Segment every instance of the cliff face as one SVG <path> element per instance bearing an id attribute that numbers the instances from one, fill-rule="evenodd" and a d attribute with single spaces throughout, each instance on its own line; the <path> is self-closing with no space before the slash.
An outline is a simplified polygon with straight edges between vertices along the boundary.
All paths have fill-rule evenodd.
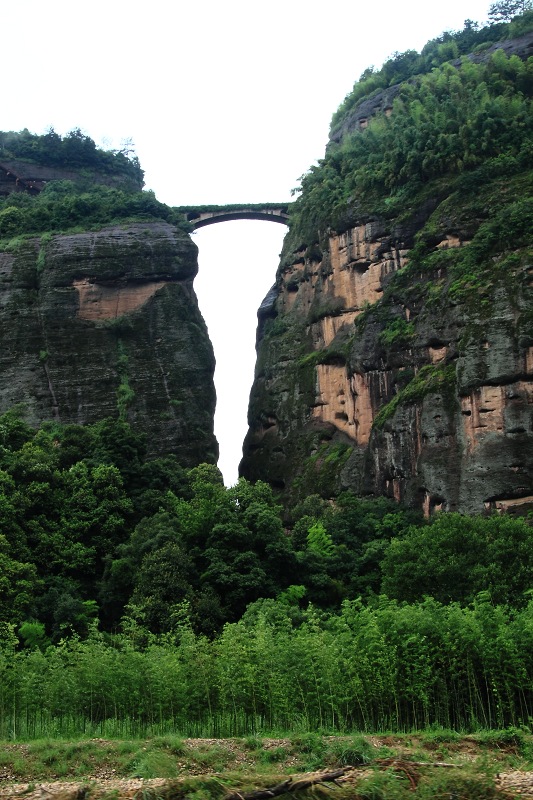
<path id="1" fill-rule="evenodd" d="M 433 251 L 442 256 L 433 269 L 408 264 L 414 232 L 375 220 L 326 237 L 321 258 L 287 246 L 274 293 L 261 309 L 257 368 L 250 406 L 250 423 L 241 470 L 246 477 L 265 479 L 295 495 L 317 491 L 327 496 L 343 488 L 393 497 L 429 511 L 440 509 L 478 512 L 487 509 L 533 505 L 533 332 L 531 325 L 533 270 L 526 249 L 517 248 L 510 263 L 500 253 L 481 281 L 460 295 L 453 293 L 453 277 L 446 267 L 453 249 L 468 248 L 468 240 L 444 225 Z"/>
<path id="2" fill-rule="evenodd" d="M 356 193 L 335 216 L 309 235 L 310 225 L 297 219 L 286 239 L 275 285 L 259 311 L 258 359 L 241 471 L 246 478 L 268 480 L 294 499 L 315 491 L 327 497 L 347 487 L 361 494 L 387 495 L 425 509 L 427 515 L 438 509 L 475 513 L 490 509 L 525 510 L 533 507 L 533 254 L 531 250 L 533 173 L 528 162 L 508 162 L 508 172 L 495 162 L 472 173 L 430 180 L 410 194 L 405 189 L 393 212 L 372 213 L 372 203 L 359 202 Z M 347 175 L 346 156 L 339 150 L 316 173 L 332 164 Z M 402 108 L 375 106 L 384 126 Z M 373 197 L 374 208 L 383 209 L 387 203 Z"/>
<path id="3" fill-rule="evenodd" d="M 185 466 L 217 459 L 217 447 L 213 432 L 215 396 L 213 383 L 214 359 L 206 328 L 197 305 L 192 283 L 197 270 L 196 248 L 188 236 L 169 224 L 155 221 L 111 226 L 92 232 L 13 239 L 0 253 L 0 327 L 3 345 L 0 355 L 0 412 L 22 402 L 27 421 L 37 424 L 43 419 L 82 424 L 119 416 L 147 434 L 149 452 L 154 455 L 175 453 Z"/>

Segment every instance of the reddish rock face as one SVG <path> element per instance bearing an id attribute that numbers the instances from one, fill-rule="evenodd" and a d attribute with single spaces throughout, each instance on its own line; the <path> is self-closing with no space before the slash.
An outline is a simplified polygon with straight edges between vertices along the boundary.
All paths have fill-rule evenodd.
<path id="1" fill-rule="evenodd" d="M 496 281 L 490 275 L 490 265 L 479 266 L 491 284 L 481 298 L 453 292 L 452 277 L 441 267 L 425 271 L 409 264 L 409 251 L 418 230 L 375 219 L 372 223 L 356 224 L 341 233 L 332 232 L 320 239 L 320 256 L 304 247 L 293 248 L 288 236 L 275 288 L 260 310 L 257 371 L 250 403 L 249 425 L 240 472 L 246 477 L 267 479 L 293 497 L 317 491 L 328 497 L 344 487 L 371 494 L 383 494 L 424 509 L 428 515 L 442 509 L 469 512 L 528 509 L 533 493 L 533 334 L 527 319 L 532 300 L 526 259 Z M 450 232 L 443 226 L 431 252 L 468 249 L 473 233 Z"/>
<path id="2" fill-rule="evenodd" d="M 161 289 L 168 284 L 168 281 L 155 281 L 144 284 L 128 284 L 113 286 L 102 285 L 89 278 L 73 280 L 73 285 L 79 295 L 79 309 L 77 314 L 78 318 L 92 321 L 113 320 L 130 313 L 140 308 Z"/>
<path id="3" fill-rule="evenodd" d="M 154 455 L 176 453 L 185 466 L 217 459 L 217 447 L 213 432 L 215 396 L 213 381 L 214 359 L 206 328 L 198 308 L 192 282 L 197 271 L 196 248 L 188 236 L 165 222 L 149 222 L 107 227 L 99 231 L 21 240 L 8 252 L 0 253 L 0 324 L 4 344 L 0 356 L 0 411 L 22 402 L 28 420 L 35 424 L 48 419 L 84 424 L 119 416 L 147 434 L 149 452 Z"/>

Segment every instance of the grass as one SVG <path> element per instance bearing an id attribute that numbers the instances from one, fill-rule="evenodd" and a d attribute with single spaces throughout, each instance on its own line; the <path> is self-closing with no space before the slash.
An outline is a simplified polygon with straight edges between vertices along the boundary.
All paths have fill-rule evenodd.
<path id="1" fill-rule="evenodd" d="M 175 734 L 148 739 L 126 740 L 87 739 L 72 741 L 49 739 L 23 743 L 0 743 L 0 787 L 6 782 L 37 782 L 50 780 L 83 781 L 90 789 L 86 800 L 121 799 L 120 791 L 108 786 L 105 794 L 96 794 L 98 782 L 107 779 L 166 779 L 166 783 L 153 790 L 148 783 L 138 796 L 146 800 L 181 800 L 208 800 L 225 797 L 229 790 L 241 792 L 275 785 L 291 775 L 351 766 L 355 768 L 352 782 L 335 788 L 336 800 L 424 800 L 434 797 L 459 797 L 465 800 L 496 800 L 505 797 L 495 785 L 495 774 L 508 771 L 532 769 L 533 735 L 515 728 L 502 731 L 486 731 L 466 737 L 454 731 L 432 730 L 409 734 L 330 736 L 308 733 L 271 739 L 255 736 L 239 739 L 183 739 Z M 318 785 L 297 794 L 300 798 L 332 796 L 330 789 Z M 447 768 L 434 766 L 439 760 L 458 766 Z"/>
<path id="2" fill-rule="evenodd" d="M 231 759 L 231 755 L 223 746 L 215 744 L 211 744 L 206 746 L 201 745 L 195 750 L 193 759 L 197 767 L 214 772 L 219 772 L 226 769 Z"/>
<path id="3" fill-rule="evenodd" d="M 282 746 L 275 747 L 261 750 L 259 760 L 261 764 L 271 764 L 283 762 L 287 759 L 289 752 L 287 748 Z"/>
<path id="4" fill-rule="evenodd" d="M 175 758 L 170 753 L 159 750 L 154 750 L 144 747 L 141 751 L 137 752 L 133 757 L 128 767 L 129 777 L 136 778 L 150 779 L 160 777 L 169 779 L 178 777 L 179 771 L 179 767 Z"/>
<path id="5" fill-rule="evenodd" d="M 365 736 L 356 736 L 354 737 L 344 738 L 332 741 L 328 746 L 324 755 L 327 764 L 333 767 L 349 765 L 358 766 L 364 765 L 370 763 L 376 754 L 376 750 Z"/>

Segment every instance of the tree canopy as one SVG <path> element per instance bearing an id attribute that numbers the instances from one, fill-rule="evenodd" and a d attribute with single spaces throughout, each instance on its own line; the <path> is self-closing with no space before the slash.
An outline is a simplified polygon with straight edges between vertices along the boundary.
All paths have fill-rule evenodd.
<path id="1" fill-rule="evenodd" d="M 40 165 L 73 169 L 86 169 L 129 178 L 138 189 L 142 188 L 144 174 L 137 157 L 129 143 L 119 150 L 103 150 L 98 148 L 94 140 L 76 127 L 64 136 L 60 135 L 51 127 L 44 135 L 35 134 L 25 129 L 19 132 L 0 132 L 0 159 L 18 159 L 30 161 Z"/>

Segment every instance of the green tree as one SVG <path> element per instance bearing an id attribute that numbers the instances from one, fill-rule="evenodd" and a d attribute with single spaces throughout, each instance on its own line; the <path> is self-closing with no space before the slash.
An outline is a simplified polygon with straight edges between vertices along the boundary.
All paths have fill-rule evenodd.
<path id="1" fill-rule="evenodd" d="M 147 576 L 153 569 L 153 564 L 157 562 L 157 554 L 168 549 L 176 556 L 176 546 L 184 556 L 183 543 L 183 529 L 182 520 L 167 512 L 160 512 L 139 522 L 132 532 L 128 540 L 118 545 L 114 552 L 110 550 L 107 555 L 99 596 L 103 607 L 104 618 L 108 624 L 116 624 L 135 590 L 139 599 L 149 597 L 150 593 L 148 589 L 149 578 Z M 157 594 L 160 604 L 162 596 L 168 595 L 171 589 L 160 582 Z M 164 630 L 158 621 L 159 630 Z M 170 573 L 166 571 L 167 580 Z M 192 580 L 191 573 L 188 580 Z"/>
<path id="2" fill-rule="evenodd" d="M 24 647 L 34 650 L 35 649 L 39 649 L 44 652 L 51 643 L 50 639 L 46 634 L 45 627 L 43 623 L 31 620 L 25 622 L 19 627 L 18 634 L 23 643 Z"/>
<path id="3" fill-rule="evenodd" d="M 40 587 L 37 571 L 34 564 L 17 560 L 5 536 L 0 533 L 0 622 L 17 623 L 25 619 L 32 609 L 35 596 Z"/>
<path id="4" fill-rule="evenodd" d="M 134 578 L 134 589 L 130 600 L 142 611 L 145 623 L 152 632 L 159 633 L 172 630 L 172 610 L 185 601 L 190 601 L 193 594 L 191 580 L 194 576 L 194 567 L 191 560 L 179 541 L 169 541 L 160 548 L 145 556 Z"/>
<path id="5" fill-rule="evenodd" d="M 532 0 L 498 0 L 498 2 L 494 3 L 489 7 L 488 16 L 489 21 L 493 23 L 507 22 L 516 16 L 532 9 L 533 5 Z"/>
<path id="6" fill-rule="evenodd" d="M 307 538 L 307 545 L 310 551 L 324 558 L 329 558 L 335 553 L 335 546 L 331 537 L 327 532 L 322 522 L 318 521 L 309 527 Z"/>
<path id="7" fill-rule="evenodd" d="M 383 577 L 382 590 L 391 597 L 411 602 L 430 596 L 445 604 L 451 602 L 472 603 L 479 592 L 489 592 L 493 602 L 518 606 L 525 605 L 527 593 L 533 586 L 533 528 L 523 519 L 503 516 L 483 517 L 468 517 L 452 513 L 438 515 L 430 525 L 422 527 L 410 527 L 405 534 L 392 540 L 382 561 Z"/>
<path id="8" fill-rule="evenodd" d="M 23 410 L 21 406 L 16 406 L 0 416 L 0 443 L 1 447 L 0 454 L 3 457 L 8 456 L 10 451 L 17 450 L 21 448 L 23 444 L 31 440 L 35 434 L 35 430 L 22 420 Z"/>
<path id="9" fill-rule="evenodd" d="M 235 521 L 214 526 L 208 539 L 205 553 L 206 567 L 201 576 L 201 586 L 213 589 L 220 598 L 229 620 L 234 621 L 240 617 L 249 603 L 263 596 L 271 596 L 276 593 L 276 585 L 268 573 L 266 564 L 260 559 L 251 542 L 249 529 Z"/>

